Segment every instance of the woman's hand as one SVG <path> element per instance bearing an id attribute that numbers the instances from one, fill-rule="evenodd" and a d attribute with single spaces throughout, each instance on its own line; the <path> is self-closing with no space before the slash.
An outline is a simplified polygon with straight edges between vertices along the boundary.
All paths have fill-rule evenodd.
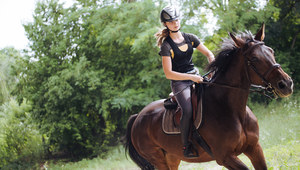
<path id="1" fill-rule="evenodd" d="M 203 78 L 201 76 L 197 75 L 191 75 L 191 80 L 197 83 L 199 83 L 203 82 Z"/>
<path id="2" fill-rule="evenodd" d="M 214 73 L 212 72 L 206 76 L 208 77 L 206 78 L 211 79 Z"/>
<path id="3" fill-rule="evenodd" d="M 162 63 L 164 72 L 167 79 L 174 80 L 191 80 L 197 83 L 199 83 L 203 82 L 203 78 L 201 76 L 192 74 L 182 73 L 177 72 L 173 71 L 172 72 L 172 68 L 171 57 L 169 56 L 163 56 L 162 59 Z"/>

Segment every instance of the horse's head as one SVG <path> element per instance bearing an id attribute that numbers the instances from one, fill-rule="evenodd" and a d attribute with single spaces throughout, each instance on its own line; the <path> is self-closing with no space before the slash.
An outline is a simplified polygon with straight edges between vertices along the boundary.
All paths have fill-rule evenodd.
<path id="1" fill-rule="evenodd" d="M 273 49 L 265 45 L 263 41 L 265 35 L 264 30 L 264 23 L 255 36 L 255 38 L 251 37 L 247 39 L 235 36 L 230 33 L 230 35 L 235 44 L 236 47 L 240 49 L 242 53 L 245 60 L 246 71 L 248 78 L 252 84 L 260 85 L 268 88 L 272 89 L 274 93 L 278 94 L 281 97 L 286 97 L 292 94 L 293 90 L 293 82 L 290 76 L 286 73 L 283 70 L 278 63 L 276 63 Z"/>

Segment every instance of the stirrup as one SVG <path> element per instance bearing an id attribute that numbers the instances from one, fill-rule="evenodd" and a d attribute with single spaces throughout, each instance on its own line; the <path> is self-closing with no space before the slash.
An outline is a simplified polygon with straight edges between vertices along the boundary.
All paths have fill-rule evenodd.
<path id="1" fill-rule="evenodd" d="M 190 159 L 194 158 L 199 157 L 198 151 L 195 149 L 194 148 L 192 144 L 193 143 L 188 143 L 187 145 L 183 147 L 183 151 L 184 157 Z M 193 153 L 193 149 L 195 152 L 196 153 Z"/>

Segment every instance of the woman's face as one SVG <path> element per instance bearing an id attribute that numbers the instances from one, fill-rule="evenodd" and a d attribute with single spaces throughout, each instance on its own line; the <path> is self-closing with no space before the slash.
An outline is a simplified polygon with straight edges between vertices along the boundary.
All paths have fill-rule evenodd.
<path id="1" fill-rule="evenodd" d="M 166 26 L 172 31 L 178 31 L 180 28 L 180 20 L 176 19 L 178 20 L 174 20 L 170 22 L 165 22 Z"/>

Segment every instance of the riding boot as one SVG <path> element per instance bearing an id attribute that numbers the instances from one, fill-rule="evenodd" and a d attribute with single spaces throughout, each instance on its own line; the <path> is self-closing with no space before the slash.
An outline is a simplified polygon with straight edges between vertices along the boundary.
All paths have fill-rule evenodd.
<path id="1" fill-rule="evenodd" d="M 190 129 L 190 125 L 191 119 L 187 118 L 189 117 L 182 116 L 180 124 L 181 133 L 181 137 L 184 147 L 183 146 L 183 151 L 184 157 L 189 158 L 193 158 L 198 157 L 198 153 L 197 150 L 194 149 L 192 143 L 188 140 Z M 196 152 L 195 154 L 193 151 L 193 149 Z"/>
<path id="2" fill-rule="evenodd" d="M 189 159 L 198 157 L 199 155 L 198 156 L 198 151 L 194 149 L 192 143 L 188 142 L 188 144 L 187 144 L 183 147 L 183 151 L 184 157 Z"/>

